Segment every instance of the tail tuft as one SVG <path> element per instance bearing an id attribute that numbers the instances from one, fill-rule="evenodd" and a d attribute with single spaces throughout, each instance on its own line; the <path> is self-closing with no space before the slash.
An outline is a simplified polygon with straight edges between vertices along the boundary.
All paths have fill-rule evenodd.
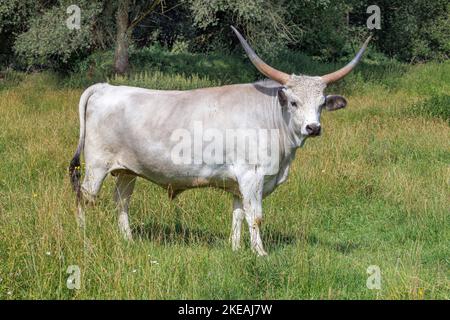
<path id="1" fill-rule="evenodd" d="M 77 151 L 70 163 L 69 170 L 69 174 L 73 190 L 76 192 L 78 199 L 80 196 L 81 186 L 80 182 L 81 178 L 81 169 L 80 156 L 80 152 Z"/>

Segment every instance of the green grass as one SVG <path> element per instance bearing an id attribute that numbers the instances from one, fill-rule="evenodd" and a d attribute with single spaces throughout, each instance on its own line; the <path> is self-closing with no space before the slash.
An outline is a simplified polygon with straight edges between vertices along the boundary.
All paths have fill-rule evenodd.
<path id="1" fill-rule="evenodd" d="M 43 298 L 69 299 L 116 298 L 157 299 L 195 298 L 266 299 L 450 299 L 450 239 L 449 198 L 450 130 L 448 120 L 448 98 L 439 98 L 450 92 L 450 63 L 412 66 L 393 64 L 366 64 L 342 83 L 329 89 L 329 93 L 346 93 L 349 103 L 346 110 L 323 114 L 324 133 L 320 138 L 312 139 L 298 152 L 289 180 L 264 202 L 263 239 L 270 256 L 258 259 L 248 248 L 248 233 L 245 228 L 242 251 L 233 253 L 228 240 L 231 228 L 231 197 L 223 192 L 207 189 L 185 192 L 174 202 L 169 202 L 165 191 L 144 180 L 139 180 L 132 200 L 130 216 L 136 239 L 134 243 L 124 243 L 119 233 L 112 198 L 113 178 L 106 180 L 97 206 L 88 210 L 86 235 L 81 234 L 75 222 L 75 198 L 68 181 L 67 168 L 78 141 L 78 100 L 82 90 L 60 85 L 61 78 L 47 74 L 15 75 L 0 82 L 0 299 Z M 112 83 L 127 83 L 152 88 L 183 89 L 233 82 L 228 76 L 221 80 L 215 73 L 227 68 L 220 63 L 207 74 L 190 76 L 162 70 L 158 73 L 138 71 L 129 78 L 111 78 Z M 382 274 L 382 290 L 366 289 L 367 267 L 378 264 Z M 68 265 L 79 265 L 82 273 L 81 290 L 66 289 Z M 331 70 L 334 65 L 318 65 L 318 72 Z M 440 109 L 435 112 L 432 106 L 437 104 Z"/>

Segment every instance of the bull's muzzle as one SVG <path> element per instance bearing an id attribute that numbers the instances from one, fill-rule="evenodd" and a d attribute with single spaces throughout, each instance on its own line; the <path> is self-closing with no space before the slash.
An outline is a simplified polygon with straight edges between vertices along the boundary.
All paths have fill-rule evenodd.
<path id="1" fill-rule="evenodd" d="M 312 123 L 314 124 L 309 124 L 305 127 L 306 131 L 307 132 L 309 136 L 319 136 L 321 133 L 321 128 L 320 124 L 318 124 Z"/>

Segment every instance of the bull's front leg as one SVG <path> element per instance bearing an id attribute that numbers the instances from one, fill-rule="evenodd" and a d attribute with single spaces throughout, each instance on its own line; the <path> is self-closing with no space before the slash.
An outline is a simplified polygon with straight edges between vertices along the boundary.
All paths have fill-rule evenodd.
<path id="1" fill-rule="evenodd" d="M 267 254 L 263 246 L 260 231 L 261 224 L 263 220 L 262 211 L 262 202 L 264 182 L 264 176 L 256 170 L 251 170 L 242 176 L 239 180 L 239 187 L 241 192 L 245 218 L 249 226 L 251 249 L 256 251 L 258 255 L 263 256 L 267 255 Z"/>
<path id="2" fill-rule="evenodd" d="M 241 234 L 242 223 L 244 218 L 244 212 L 242 202 L 240 198 L 234 195 L 233 200 L 233 217 L 231 235 L 232 248 L 234 252 L 240 248 Z"/>

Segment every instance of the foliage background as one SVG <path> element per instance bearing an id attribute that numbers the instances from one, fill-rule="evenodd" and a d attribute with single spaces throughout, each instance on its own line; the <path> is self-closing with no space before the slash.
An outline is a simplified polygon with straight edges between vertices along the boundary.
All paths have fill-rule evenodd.
<path id="1" fill-rule="evenodd" d="M 132 33 L 132 46 L 136 50 L 157 45 L 174 52 L 236 52 L 238 43 L 228 26 L 234 24 L 247 36 L 256 49 L 267 58 L 273 57 L 284 49 L 298 51 L 324 61 L 338 61 L 354 53 L 355 47 L 367 34 L 366 21 L 369 16 L 365 10 L 374 1 L 362 0 L 281 0 L 250 0 L 246 1 L 232 0 L 165 0 L 155 11 L 140 22 Z M 18 68 L 49 68 L 64 71 L 72 70 L 92 53 L 114 49 L 115 31 L 115 17 L 118 1 L 56 0 L 51 1 L 43 0 L 10 0 L 0 2 L 0 38 L 3 43 L 0 54 L 0 65 Z M 379 0 L 375 3 L 381 8 L 382 20 L 382 30 L 376 30 L 373 45 L 382 55 L 407 62 L 421 62 L 434 59 L 443 61 L 448 58 L 450 51 L 450 4 L 444 0 L 414 0 L 405 2 L 400 0 Z M 77 4 L 82 10 L 82 28 L 78 31 L 65 28 L 66 8 L 71 4 Z M 136 16 L 148 6 L 149 1 L 133 0 L 130 6 L 130 16 Z"/>

